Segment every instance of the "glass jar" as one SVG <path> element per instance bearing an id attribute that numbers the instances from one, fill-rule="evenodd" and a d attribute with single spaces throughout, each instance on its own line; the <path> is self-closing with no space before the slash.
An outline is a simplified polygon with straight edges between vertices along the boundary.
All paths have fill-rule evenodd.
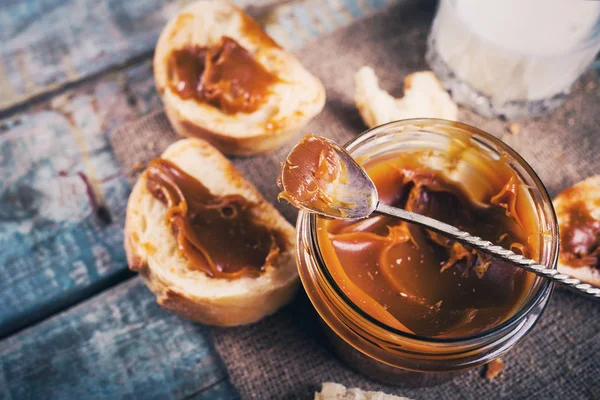
<path id="1" fill-rule="evenodd" d="M 300 212 L 297 224 L 297 256 L 300 278 L 311 302 L 319 314 L 340 357 L 357 370 L 380 381 L 403 385 L 423 385 L 443 379 L 439 372 L 451 372 L 479 366 L 507 352 L 529 332 L 541 315 L 549 300 L 554 286 L 549 281 L 537 276 L 520 307 L 513 315 L 496 327 L 472 336 L 456 338 L 433 338 L 420 336 L 397 330 L 384 324 L 367 314 L 350 300 L 331 277 L 320 253 L 316 232 L 317 216 L 306 212 Z M 436 119 L 414 119 L 394 122 L 371 129 L 349 142 L 345 147 L 355 158 L 363 163 L 391 154 L 418 148 L 445 149 L 453 139 L 470 140 L 472 145 L 496 159 L 503 158 L 529 188 L 529 192 L 537 215 L 540 238 L 539 248 L 540 262 L 552 268 L 556 268 L 559 246 L 558 226 L 551 200 L 541 181 L 529 165 L 512 149 L 492 135 L 464 124 Z"/>

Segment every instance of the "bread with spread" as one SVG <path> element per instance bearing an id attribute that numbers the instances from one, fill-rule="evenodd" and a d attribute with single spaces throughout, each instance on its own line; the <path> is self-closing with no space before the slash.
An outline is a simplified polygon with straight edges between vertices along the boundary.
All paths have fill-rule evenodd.
<path id="1" fill-rule="evenodd" d="M 307 71 L 294 56 L 284 50 L 253 20 L 239 8 L 225 1 L 198 1 L 186 7 L 167 24 L 159 38 L 154 55 L 154 72 L 157 89 L 164 103 L 167 115 L 176 131 L 182 136 L 203 138 L 226 154 L 246 155 L 266 152 L 277 147 L 292 136 L 322 110 L 325 100 L 325 91 L 321 81 Z"/>
<path id="2" fill-rule="evenodd" d="M 585 282 L 598 286 L 600 285 L 600 175 L 594 175 L 562 191 L 553 201 L 559 224 L 561 239 L 561 246 L 558 267 L 559 271 L 577 278 Z"/>
<path id="3" fill-rule="evenodd" d="M 378 78 L 372 68 L 364 66 L 355 74 L 355 93 L 354 97 L 355 103 L 365 124 L 370 128 L 397 120 L 416 118 L 439 118 L 454 121 L 458 119 L 458 108 L 449 95 L 443 88 L 432 71 L 417 72 L 407 75 L 404 81 L 404 98 L 395 98 L 384 90 L 380 88 Z"/>
<path id="4" fill-rule="evenodd" d="M 136 183 L 128 202 L 125 229 L 125 246 L 129 267 L 140 274 L 163 308 L 195 321 L 210 325 L 231 326 L 252 323 L 274 312 L 292 299 L 298 285 L 295 261 L 294 229 L 229 162 L 224 156 L 208 143 L 199 139 L 183 139 L 169 146 L 160 158 L 151 161 Z"/>

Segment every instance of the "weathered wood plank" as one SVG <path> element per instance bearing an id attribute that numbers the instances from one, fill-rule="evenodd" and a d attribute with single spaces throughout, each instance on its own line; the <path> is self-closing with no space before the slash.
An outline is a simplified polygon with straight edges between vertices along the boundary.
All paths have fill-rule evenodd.
<path id="1" fill-rule="evenodd" d="M 4 305 L 0 311 L 0 337 L 20 329 L 127 277 L 122 241 L 122 230 L 125 206 L 130 187 L 123 176 L 130 171 L 119 171 L 106 135 L 118 126 L 160 107 L 161 103 L 155 92 L 151 64 L 149 60 L 88 81 L 51 99 L 29 107 L 10 118 L 0 121 L 0 248 L 8 250 L 0 252 L 0 303 Z M 285 40 L 286 30 L 278 31 L 279 21 L 286 20 L 294 27 L 308 26 L 319 18 L 327 23 L 316 23 L 311 35 L 322 34 L 350 21 L 347 17 L 335 18 L 342 4 L 335 0 L 325 3 L 315 0 L 308 0 L 299 5 L 293 2 L 282 5 L 270 14 L 264 14 L 266 24 L 279 41 Z M 304 40 L 311 40 L 307 33 Z"/>
<path id="2" fill-rule="evenodd" d="M 105 398 L 178 399 L 190 397 L 200 399 L 230 399 L 238 397 L 235 389 L 227 382 L 225 370 L 211 343 L 209 329 L 179 318 L 162 310 L 156 303 L 153 295 L 148 291 L 139 278 L 135 278 L 46 321 L 0 342 L 0 399 L 47 398 L 52 399 L 87 398 L 101 399 Z"/>
<path id="3" fill-rule="evenodd" d="M 119 125 L 159 106 L 160 102 L 153 88 L 151 65 L 147 62 L 82 86 L 44 104 L 34 107 L 3 123 L 4 131 L 0 133 L 0 249 L 0 304 L 0 336 L 4 336 L 125 277 L 126 264 L 122 242 L 122 232 L 126 202 L 130 188 L 114 158 L 106 133 Z"/>

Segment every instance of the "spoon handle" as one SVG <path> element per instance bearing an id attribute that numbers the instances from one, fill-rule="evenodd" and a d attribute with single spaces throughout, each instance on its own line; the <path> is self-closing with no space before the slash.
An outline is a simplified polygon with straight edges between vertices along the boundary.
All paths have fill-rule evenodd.
<path id="1" fill-rule="evenodd" d="M 382 214 L 398 218 L 402 220 L 420 225 L 430 230 L 437 232 L 468 245 L 473 248 L 496 257 L 517 266 L 558 283 L 569 287 L 589 297 L 600 299 L 600 288 L 590 285 L 568 275 L 547 267 L 512 251 L 472 235 L 467 232 L 462 231 L 455 227 L 432 218 L 394 207 L 379 203 L 375 211 Z"/>

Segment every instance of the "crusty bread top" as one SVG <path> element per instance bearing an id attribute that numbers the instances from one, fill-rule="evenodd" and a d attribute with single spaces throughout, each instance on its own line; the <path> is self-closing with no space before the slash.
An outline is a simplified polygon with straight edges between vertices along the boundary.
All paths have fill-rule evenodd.
<path id="1" fill-rule="evenodd" d="M 571 223 L 570 219 L 572 206 L 576 205 L 585 207 L 593 219 L 600 221 L 600 175 L 595 175 L 584 180 L 562 191 L 553 201 L 560 229 L 562 230 L 567 229 Z M 572 275 L 582 280 L 596 285 L 600 285 L 600 271 L 594 266 L 571 267 L 565 264 L 565 257 L 563 257 L 561 247 L 561 255 L 559 258 L 559 270 Z"/>
<path id="2" fill-rule="evenodd" d="M 450 120 L 457 120 L 458 114 L 458 109 L 456 105 L 431 71 L 416 72 L 408 75 L 404 82 L 404 97 L 396 99 L 379 87 L 378 79 L 373 69 L 365 66 L 358 71 L 355 76 L 355 93 L 354 100 L 366 125 L 370 128 L 396 120 L 415 118 L 438 118 Z"/>
<path id="3" fill-rule="evenodd" d="M 238 296 L 248 291 L 259 291 L 282 285 L 296 278 L 294 255 L 295 251 L 294 240 L 295 230 L 228 161 L 224 156 L 206 142 L 198 139 L 183 139 L 169 146 L 161 157 L 172 162 L 198 180 L 215 195 L 241 194 L 252 204 L 252 212 L 257 222 L 280 232 L 286 241 L 286 250 L 279 254 L 271 266 L 257 278 L 245 277 L 231 280 L 208 277 L 204 272 L 189 268 L 186 257 L 178 251 L 175 237 L 165 222 L 166 206 L 152 195 L 146 187 L 146 172 L 141 175 L 131 194 L 127 215 L 126 234 L 134 242 L 130 244 L 135 255 L 133 269 L 148 268 L 172 289 L 192 299 L 196 296 L 204 298 L 219 298 L 231 296 Z"/>
<path id="4" fill-rule="evenodd" d="M 240 9 L 229 3 L 221 0 L 209 1 L 202 0 L 189 5 L 167 24 L 159 38 L 155 52 L 154 71 L 157 88 L 166 103 L 176 104 L 178 112 L 186 120 L 196 125 L 227 136 L 238 137 L 249 137 L 263 135 L 270 131 L 276 131 L 307 122 L 307 115 L 311 118 L 322 109 L 325 99 L 325 93 L 322 83 L 303 68 L 296 58 L 282 49 L 248 16 Z M 246 113 L 226 114 L 214 106 L 191 99 L 184 100 L 171 90 L 168 83 L 168 72 L 169 58 L 172 51 L 191 45 L 209 47 L 219 43 L 223 36 L 231 37 L 252 54 L 255 59 L 267 70 L 279 78 L 278 82 L 270 86 L 269 93 L 264 104 L 256 112 Z"/>

